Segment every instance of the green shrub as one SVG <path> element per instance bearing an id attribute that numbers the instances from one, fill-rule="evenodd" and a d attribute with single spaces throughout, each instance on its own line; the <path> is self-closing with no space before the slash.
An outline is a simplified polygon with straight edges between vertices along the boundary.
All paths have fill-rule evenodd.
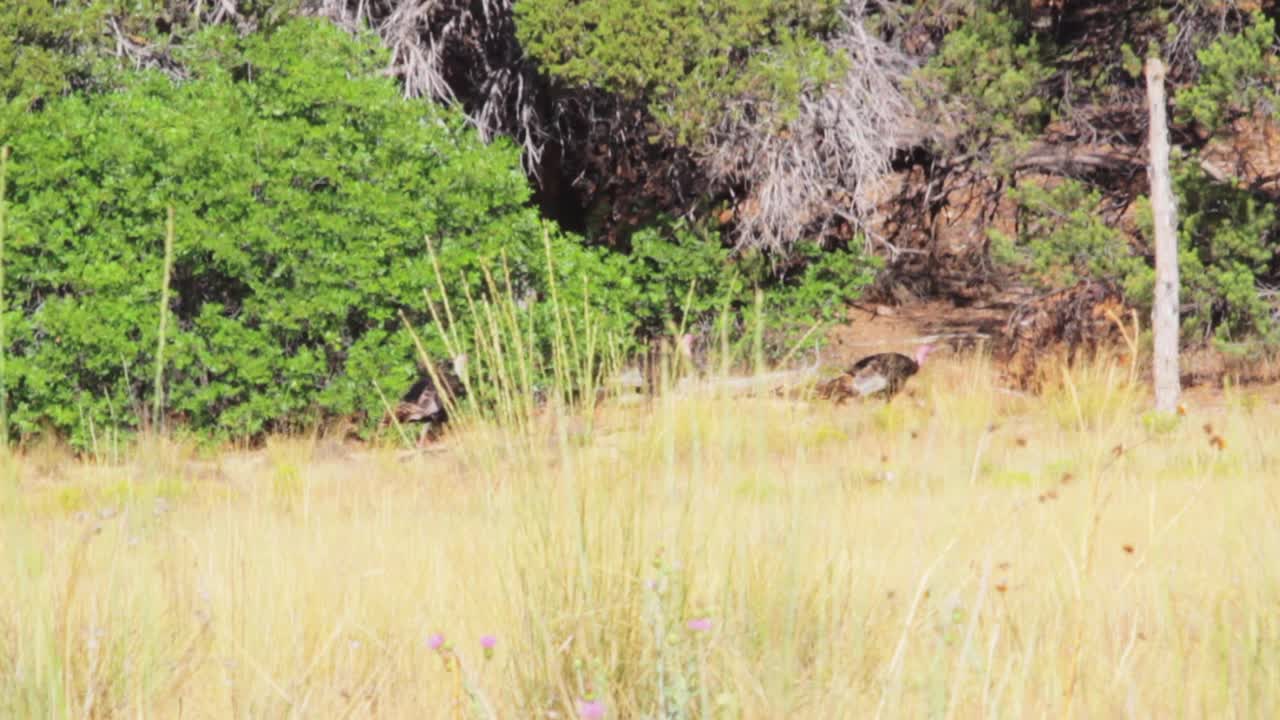
<path id="1" fill-rule="evenodd" d="M 1178 211 L 1180 298 L 1184 333 L 1196 339 L 1206 339 L 1211 335 L 1220 340 L 1239 339 L 1243 336 L 1256 336 L 1269 341 L 1280 339 L 1280 331 L 1272 315 L 1272 309 L 1260 293 L 1262 281 L 1275 277 L 1278 245 L 1275 234 L 1277 206 L 1240 186 L 1216 181 L 1204 172 L 1194 158 L 1180 158 L 1171 164 Z M 1139 222 L 1147 242 L 1154 238 L 1149 200 L 1142 198 L 1139 203 Z M 1142 299 L 1150 304 L 1148 295 Z"/>
<path id="2" fill-rule="evenodd" d="M 632 236 L 626 283 L 635 295 L 628 303 L 634 309 L 635 319 L 642 333 L 653 335 L 681 325 L 711 335 L 719 332 L 718 321 L 730 321 L 729 336 L 736 343 L 746 343 L 754 322 L 756 288 L 762 289 L 766 356 L 776 359 L 789 350 L 816 324 L 838 320 L 845 307 L 873 281 L 880 262 L 853 248 L 822 248 L 815 242 L 800 243 L 785 265 L 776 265 L 768 254 L 758 251 L 735 252 L 725 245 L 718 231 L 705 226 L 669 220 L 643 229 Z M 809 340 L 818 343 L 822 333 L 814 333 Z"/>
<path id="3" fill-rule="evenodd" d="M 1019 213 L 1017 237 L 1011 237 L 997 230 L 990 230 L 992 259 L 997 263 L 1018 273 L 1037 289 L 1046 290 L 1065 288 L 1085 279 L 1114 281 L 1124 287 L 1131 301 L 1150 303 L 1152 272 L 1143 256 L 1135 252 L 1127 236 L 1103 215 L 1101 193 L 1078 181 L 1065 180 L 1050 188 L 1035 184 L 1025 184 L 1008 191 L 1008 195 L 1017 205 Z"/>
<path id="4" fill-rule="evenodd" d="M 74 84 L 83 84 L 91 73 L 94 59 L 101 55 L 106 45 L 105 20 L 110 9 L 106 0 L 93 0 L 71 4 L 47 0 L 10 0 L 0 5 L 0 100 L 16 100 L 23 107 L 37 98 L 55 96 L 67 90 Z"/>
<path id="5" fill-rule="evenodd" d="M 837 24 L 839 3 L 834 0 L 786 0 L 778 3 L 741 0 L 710 4 L 693 0 L 646 0 L 624 3 L 601 0 L 523 0 L 515 5 L 518 38 L 526 53 L 552 76 L 572 86 L 595 88 L 645 103 L 656 120 L 680 142 L 695 142 L 736 105 L 731 99 L 747 97 L 763 99 L 780 108 L 778 123 L 783 126 L 798 108 L 801 92 L 806 86 L 822 86 L 843 72 L 845 60 L 828 51 L 818 39 Z"/>
<path id="6" fill-rule="evenodd" d="M 185 0 L 6 0 L 0 4 L 0 133 L 7 115 L 19 114 L 34 106 L 75 89 L 116 87 L 127 74 L 123 70 L 135 62 L 169 65 L 172 51 L 212 16 L 261 29 L 272 29 L 300 8 L 301 0 L 238 0 L 229 7 L 215 3 L 192 3 Z M 122 37 L 135 45 L 136 58 L 120 59 L 118 43 Z M 203 12 L 205 17 L 194 16 L 192 12 Z"/>
<path id="7" fill-rule="evenodd" d="M 1273 318 L 1273 309 L 1260 292 L 1260 284 L 1276 274 L 1276 206 L 1245 189 L 1213 180 L 1192 159 L 1180 158 L 1172 166 L 1179 225 L 1179 262 L 1183 331 L 1189 340 L 1207 340 L 1211 335 L 1223 341 L 1251 335 L 1274 341 L 1280 333 Z M 1107 222 L 1101 210 L 1101 194 L 1076 181 L 1065 181 L 1050 189 L 1028 184 L 1011 192 L 1021 214 L 1016 238 L 992 230 L 991 258 L 1043 290 L 1063 288 L 1087 278 L 1114 281 L 1123 288 L 1127 300 L 1145 315 L 1151 308 L 1154 286 L 1150 201 L 1140 197 L 1137 216 L 1142 238 L 1137 245 L 1124 232 Z"/>
<path id="8" fill-rule="evenodd" d="M 940 118 L 955 134 L 950 143 L 955 154 L 976 154 L 992 161 L 996 169 L 1007 173 L 1013 160 L 1048 122 L 1051 108 L 1041 88 L 1053 70 L 1042 62 L 1040 46 L 1034 37 L 1024 40 L 1020 37 L 1021 25 L 1008 13 L 991 9 L 995 3 L 981 2 L 961 25 L 946 35 L 939 50 L 913 77 L 912 90 L 918 105 L 926 114 Z"/>
<path id="9" fill-rule="evenodd" d="M 1225 33 L 1196 54 L 1202 69 L 1197 82 L 1175 92 L 1175 105 L 1181 117 L 1193 119 L 1211 132 L 1216 131 L 1235 114 L 1265 108 L 1274 116 L 1280 109 L 1280 95 L 1275 89 L 1280 79 L 1280 59 L 1275 52 L 1276 36 L 1274 21 L 1257 12 L 1252 16 L 1250 24 L 1240 33 Z"/>
<path id="10" fill-rule="evenodd" d="M 707 326 L 726 303 L 740 303 L 746 295 L 747 281 L 732 260 L 731 251 L 724 246 L 718 233 L 703 224 L 693 225 L 687 222 L 663 219 L 632 234 L 627 283 L 634 288 L 635 298 L 633 304 L 641 333 L 650 336 L 666 332 L 670 325 Z"/>
<path id="11" fill-rule="evenodd" d="M 381 414 L 373 382 L 397 393 L 415 373 L 412 344 L 397 314 L 403 310 L 418 326 L 427 323 L 424 287 L 440 299 L 423 237 L 434 238 L 450 299 L 488 296 L 484 268 L 508 268 L 516 296 L 546 295 L 548 266 L 543 223 L 528 205 L 530 192 L 515 149 L 503 141 L 486 147 L 456 112 L 401 98 L 393 82 L 379 76 L 387 58 L 371 36 L 351 37 L 326 22 L 298 20 L 270 33 L 239 37 L 225 29 L 204 30 L 185 51 L 191 80 L 177 84 L 157 74 L 137 73 L 119 93 L 64 98 L 20 119 L 15 135 L 0 140 L 15 147 L 10 175 L 9 312 L 11 419 L 23 434 L 49 427 L 84 442 L 87 424 L 137 427 L 150 400 L 166 206 L 177 208 L 177 234 L 167 386 L 168 408 L 195 429 L 227 436 L 249 436 L 359 411 Z M 618 270 L 554 231 L 549 239 L 566 304 L 583 307 L 583 276 L 601 285 L 617 280 Z M 616 302 L 606 316 L 623 333 L 631 320 L 616 293 L 597 292 L 592 300 Z M 530 304 L 528 320 L 544 330 L 554 320 L 543 302 Z M 443 353 L 438 332 L 426 335 L 431 351 Z"/>

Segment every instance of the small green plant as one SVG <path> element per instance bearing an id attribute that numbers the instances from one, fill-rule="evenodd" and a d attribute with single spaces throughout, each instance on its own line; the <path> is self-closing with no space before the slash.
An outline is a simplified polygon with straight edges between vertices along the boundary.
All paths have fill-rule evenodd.
<path id="1" fill-rule="evenodd" d="M 67 485 L 59 488 L 56 493 L 56 502 L 59 509 L 63 512 L 69 514 L 82 510 L 87 504 L 89 500 L 88 494 L 84 487 L 79 485 Z"/>
<path id="2" fill-rule="evenodd" d="M 712 717 L 705 639 L 715 628 L 715 619 L 701 615 L 681 621 L 681 616 L 688 612 L 687 581 L 659 552 L 652 563 L 653 575 L 645 584 L 645 614 L 651 630 L 654 658 L 656 717 L 669 718 Z"/>
<path id="3" fill-rule="evenodd" d="M 1149 435 L 1169 435 L 1179 428 L 1181 424 L 1181 416 L 1175 413 L 1162 413 L 1154 411 L 1147 411 L 1141 415 L 1141 421 L 1144 428 Z"/>
<path id="4" fill-rule="evenodd" d="M 271 481 L 273 499 L 282 508 L 292 508 L 302 499 L 306 482 L 298 465 L 287 461 L 276 463 L 273 469 Z"/>

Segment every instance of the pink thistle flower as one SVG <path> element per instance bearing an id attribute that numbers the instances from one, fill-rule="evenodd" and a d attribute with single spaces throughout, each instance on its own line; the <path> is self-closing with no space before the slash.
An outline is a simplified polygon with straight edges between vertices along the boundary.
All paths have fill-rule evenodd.
<path id="1" fill-rule="evenodd" d="M 427 643 L 429 648 L 436 651 L 440 651 L 444 647 L 445 641 L 445 636 L 440 633 L 435 633 L 429 637 Z"/>
<path id="2" fill-rule="evenodd" d="M 495 647 L 498 639 L 492 635 L 485 635 L 480 637 L 480 643 L 483 649 L 483 653 L 486 660 L 491 659 L 493 656 Z"/>
<path id="3" fill-rule="evenodd" d="M 577 701 L 577 710 L 579 718 L 583 720 L 599 720 L 605 716 L 606 710 L 605 704 L 599 700 L 580 700 Z"/>
<path id="4" fill-rule="evenodd" d="M 687 624 L 688 629 L 698 632 L 703 632 L 711 630 L 713 623 L 710 618 L 696 618 L 688 621 Z"/>

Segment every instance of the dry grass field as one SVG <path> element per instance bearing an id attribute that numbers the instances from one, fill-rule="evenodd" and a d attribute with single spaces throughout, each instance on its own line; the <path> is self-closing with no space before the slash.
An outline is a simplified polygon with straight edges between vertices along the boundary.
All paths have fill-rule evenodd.
<path id="1" fill-rule="evenodd" d="M 890 404 L 832 405 L 767 397 L 670 396 L 643 407 L 604 407 L 592 417 L 546 417 L 522 432 L 478 425 L 456 431 L 423 456 L 302 437 L 272 439 L 261 451 L 211 454 L 171 438 L 76 461 L 57 448 L 34 448 L 3 461 L 0 498 L 0 715 L 7 717 L 919 718 L 1280 717 L 1280 406 L 1266 392 L 1234 389 L 1188 398 L 1186 415 L 1176 420 L 1145 416 L 1148 398 L 1115 367 L 1080 368 L 1036 398 L 1001 392 L 983 359 L 951 359 L 929 366 Z"/>

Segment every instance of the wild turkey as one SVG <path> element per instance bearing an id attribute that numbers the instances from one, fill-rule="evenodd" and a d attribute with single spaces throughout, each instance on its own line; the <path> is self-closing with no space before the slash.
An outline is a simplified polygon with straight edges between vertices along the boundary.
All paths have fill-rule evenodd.
<path id="1" fill-rule="evenodd" d="M 851 397 L 862 397 L 881 396 L 889 400 L 900 391 L 907 380 L 919 371 L 929 353 L 935 348 L 931 345 L 923 345 L 916 350 L 914 359 L 899 353 L 885 353 L 868 356 L 859 360 L 840 376 L 821 385 L 818 389 L 819 396 L 841 403 Z"/>
<path id="2" fill-rule="evenodd" d="M 423 445 L 431 434 L 448 422 L 448 405 L 465 398 L 465 385 L 461 379 L 466 371 L 467 356 L 463 354 L 454 358 L 449 369 L 441 365 L 435 366 L 444 388 L 439 388 L 429 373 L 423 375 L 405 394 L 392 413 L 399 424 L 423 423 L 424 427 L 418 439 L 418 446 Z M 449 400 L 444 399 L 447 393 Z"/>

